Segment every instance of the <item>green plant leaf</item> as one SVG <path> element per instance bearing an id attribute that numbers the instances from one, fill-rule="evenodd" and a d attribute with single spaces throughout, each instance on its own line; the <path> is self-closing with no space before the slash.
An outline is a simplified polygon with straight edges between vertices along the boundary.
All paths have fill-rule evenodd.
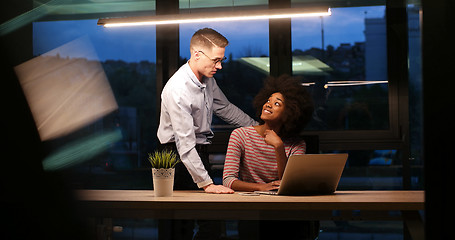
<path id="1" fill-rule="evenodd" d="M 151 164 L 152 169 L 153 168 L 175 168 L 176 164 L 180 162 L 181 162 L 177 155 L 174 151 L 170 150 L 164 150 L 162 151 L 156 151 L 152 154 L 148 153 L 149 156 L 148 159 Z"/>

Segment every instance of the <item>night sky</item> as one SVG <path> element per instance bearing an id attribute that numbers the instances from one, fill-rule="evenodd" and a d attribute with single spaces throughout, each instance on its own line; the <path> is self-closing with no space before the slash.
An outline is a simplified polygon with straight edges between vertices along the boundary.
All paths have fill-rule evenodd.
<path id="1" fill-rule="evenodd" d="M 128 62 L 138 62 L 144 60 L 155 62 L 155 26 L 119 28 L 105 28 L 97 25 L 97 19 L 92 20 L 64 21 L 38 22 L 34 23 L 33 43 L 34 55 L 40 55 L 69 42 L 81 37 L 87 37 L 96 50 L 98 60 L 102 61 L 109 60 L 122 60 Z M 226 50 L 226 56 L 232 53 L 234 59 L 239 58 L 251 53 L 257 56 L 268 55 L 268 20 L 255 21 L 233 22 L 190 24 L 180 24 L 180 48 L 181 56 L 189 59 L 189 41 L 193 33 L 200 28 L 211 27 L 223 34 L 230 42 Z M 323 17 L 324 35 L 325 46 L 330 45 L 336 47 L 343 43 L 364 42 L 364 18 L 383 18 L 385 7 L 356 7 L 354 8 L 332 8 L 332 16 Z M 321 17 L 292 19 L 292 50 L 298 49 L 305 50 L 313 47 L 321 48 Z"/>

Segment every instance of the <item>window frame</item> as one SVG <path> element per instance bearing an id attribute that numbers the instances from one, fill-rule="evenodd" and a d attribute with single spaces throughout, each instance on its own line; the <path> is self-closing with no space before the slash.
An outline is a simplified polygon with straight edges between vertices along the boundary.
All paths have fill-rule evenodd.
<path id="1" fill-rule="evenodd" d="M 385 130 L 341 130 L 319 131 L 308 131 L 307 134 L 318 135 L 320 143 L 319 147 L 321 151 L 328 150 L 366 150 L 395 149 L 400 150 L 400 158 L 402 165 L 403 189 L 411 189 L 411 169 L 409 143 L 409 108 L 408 69 L 407 70 L 408 52 L 407 6 L 405 0 L 396 1 L 386 0 L 386 7 L 387 56 L 387 63 L 389 114 L 389 129 Z M 271 71 L 271 75 L 291 74 L 292 55 L 291 50 L 291 21 L 281 20 L 269 20 L 270 67 Z M 215 137 L 212 142 L 211 151 L 215 153 L 225 151 L 232 130 L 216 131 Z M 280 51 L 276 51 L 279 46 Z"/>
<path id="2" fill-rule="evenodd" d="M 319 136 L 321 150 L 348 150 L 375 149 L 403 149 L 408 145 L 406 141 L 408 137 L 408 95 L 407 48 L 407 37 L 406 6 L 399 7 L 396 3 L 393 4 L 388 0 L 386 6 L 387 50 L 388 88 L 389 92 L 388 96 L 389 106 L 389 129 L 385 130 L 340 130 L 318 131 L 308 131 L 308 133 Z M 279 21 L 269 20 L 270 63 L 271 75 L 291 74 L 292 55 L 291 52 L 291 34 L 290 21 Z M 215 132 L 219 135 L 223 135 L 216 142 L 227 142 L 229 138 L 222 140 L 221 138 L 226 138 L 232 130 L 221 130 Z M 278 46 L 281 48 L 277 51 Z"/>
<path id="3" fill-rule="evenodd" d="M 409 137 L 409 120 L 408 71 L 407 67 L 408 55 L 407 0 L 385 0 L 386 7 L 387 54 L 389 113 L 389 130 L 345 130 L 311 131 L 307 134 L 319 135 L 320 150 L 356 150 L 379 149 L 397 149 L 401 151 L 401 158 L 403 166 L 403 189 L 410 189 L 411 168 L 410 164 Z M 161 104 L 160 93 L 166 82 L 179 67 L 179 25 L 156 27 L 157 66 L 156 73 L 157 94 L 157 112 Z M 269 50 L 271 75 L 292 74 L 292 53 L 291 22 L 289 18 L 284 20 L 269 20 Z M 212 152 L 225 152 L 232 129 L 214 130 L 216 133 L 210 148 Z M 151 11 L 146 14 L 158 14 L 179 13 L 179 0 L 156 0 L 155 12 Z M 118 15 L 118 13 L 107 14 L 94 14 L 54 16 L 56 15 L 49 15 L 40 20 L 69 20 L 95 18 Z M 314 2 L 309 4 L 332 4 L 332 7 L 355 6 L 371 6 L 383 4 L 383 0 L 376 1 L 354 1 L 349 4 L 343 1 Z M 297 1 L 291 1 L 269 0 L 269 8 L 276 8 L 302 5 Z M 241 7 L 232 7 L 228 9 L 234 10 Z M 265 6 L 253 6 L 253 8 L 261 8 Z M 212 11 L 206 8 L 199 11 Z M 135 14 L 144 14 L 142 11 Z M 212 8 L 218 10 L 225 8 Z"/>

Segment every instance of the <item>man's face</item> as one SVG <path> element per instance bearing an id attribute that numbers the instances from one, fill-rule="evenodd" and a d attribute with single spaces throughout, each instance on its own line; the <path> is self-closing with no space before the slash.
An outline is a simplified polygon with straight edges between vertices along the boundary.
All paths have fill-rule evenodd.
<path id="1" fill-rule="evenodd" d="M 224 58 L 225 48 L 215 47 L 214 47 L 210 50 L 201 50 L 196 53 L 199 55 L 198 68 L 198 70 L 200 74 L 206 77 L 213 77 L 217 70 L 222 69 L 222 64 L 219 60 L 223 59 Z"/>

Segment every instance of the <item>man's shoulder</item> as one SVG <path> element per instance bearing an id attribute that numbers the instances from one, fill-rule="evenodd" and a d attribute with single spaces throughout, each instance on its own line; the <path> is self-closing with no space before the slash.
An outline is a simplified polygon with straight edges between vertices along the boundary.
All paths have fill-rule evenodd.
<path id="1" fill-rule="evenodd" d="M 184 89 L 184 84 L 182 84 L 180 83 L 178 78 L 170 78 L 166 84 L 165 85 L 163 89 L 163 93 L 174 93 L 179 92 Z"/>
<path id="2" fill-rule="evenodd" d="M 185 75 L 184 71 L 180 71 L 182 70 L 180 68 L 167 82 L 165 85 L 164 90 L 171 91 L 176 91 L 179 89 L 183 90 L 184 89 L 186 88 L 186 82 L 188 82 L 188 78 Z"/>
<path id="3" fill-rule="evenodd" d="M 181 69 L 184 67 L 182 67 L 176 71 L 168 81 L 167 84 L 177 83 L 186 81 L 187 77 L 185 76 L 187 75 L 184 69 Z"/>

